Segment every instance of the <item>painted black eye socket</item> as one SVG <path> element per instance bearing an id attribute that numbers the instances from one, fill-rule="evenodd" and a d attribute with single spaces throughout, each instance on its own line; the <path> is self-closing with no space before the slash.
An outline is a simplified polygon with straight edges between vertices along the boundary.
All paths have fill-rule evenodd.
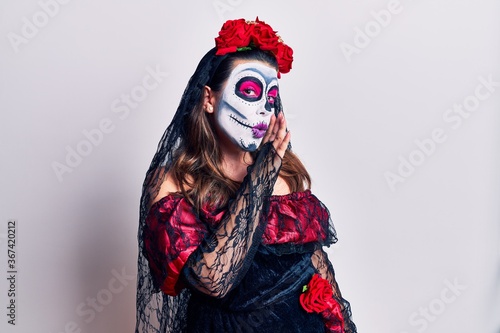
<path id="1" fill-rule="evenodd" d="M 267 95 L 267 101 L 273 108 L 274 106 L 274 104 L 278 95 L 278 90 L 277 86 L 273 86 L 269 91 Z"/>
<path id="2" fill-rule="evenodd" d="M 251 102 L 259 100 L 262 98 L 263 91 L 263 87 L 262 82 L 254 77 L 249 76 L 241 79 L 236 83 L 235 90 L 235 94 L 239 97 L 247 101 Z"/>

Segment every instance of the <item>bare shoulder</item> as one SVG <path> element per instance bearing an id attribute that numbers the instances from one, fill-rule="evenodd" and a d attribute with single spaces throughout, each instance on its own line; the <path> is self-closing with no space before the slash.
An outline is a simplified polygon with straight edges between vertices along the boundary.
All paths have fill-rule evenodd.
<path id="1" fill-rule="evenodd" d="M 159 191 L 155 198 L 153 200 L 151 204 L 153 204 L 172 193 L 180 192 L 180 188 L 177 183 L 177 182 L 170 171 L 168 171 L 162 183 L 161 184 Z"/>
<path id="2" fill-rule="evenodd" d="M 274 187 L 272 195 L 286 195 L 291 193 L 291 189 L 290 188 L 283 178 L 280 176 L 278 176 L 278 178 L 274 186 Z"/>
<path id="3" fill-rule="evenodd" d="M 156 196 L 151 203 L 151 205 L 172 193 L 177 193 L 181 191 L 180 187 L 177 181 L 170 171 L 168 171 L 164 179 Z M 286 195 L 291 193 L 291 189 L 282 177 L 278 175 L 278 178 L 274 186 L 272 195 Z"/>

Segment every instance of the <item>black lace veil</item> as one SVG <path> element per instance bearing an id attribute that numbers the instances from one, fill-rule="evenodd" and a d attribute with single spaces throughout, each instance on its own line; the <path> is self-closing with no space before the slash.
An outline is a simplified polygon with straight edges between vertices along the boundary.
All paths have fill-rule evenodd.
<path id="1" fill-rule="evenodd" d="M 154 286 L 147 260 L 143 254 L 144 244 L 143 236 L 145 222 L 152 200 L 156 197 L 162 182 L 172 163 L 175 150 L 188 133 L 185 125 L 187 116 L 200 101 L 204 87 L 209 81 L 218 66 L 226 56 L 215 56 L 216 49 L 212 48 L 202 59 L 188 83 L 176 112 L 170 124 L 165 131 L 159 143 L 155 154 L 145 177 L 140 202 L 140 218 L 138 234 L 139 249 L 138 260 L 137 293 L 136 305 L 137 311 L 136 333 L 153 332 L 180 332 L 185 325 L 185 314 L 189 293 L 186 289 L 179 295 L 175 297 L 169 296 L 162 292 Z"/>

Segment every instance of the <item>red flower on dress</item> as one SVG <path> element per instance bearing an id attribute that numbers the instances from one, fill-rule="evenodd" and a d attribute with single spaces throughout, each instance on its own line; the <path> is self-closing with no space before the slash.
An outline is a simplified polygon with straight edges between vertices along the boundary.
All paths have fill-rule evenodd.
<path id="1" fill-rule="evenodd" d="M 299 298 L 300 303 L 304 310 L 310 313 L 316 312 L 321 314 L 326 327 L 330 333 L 344 333 L 344 321 L 339 303 L 333 298 L 333 290 L 328 280 L 322 278 L 319 274 L 314 274 L 308 285 L 303 287 L 303 292 Z"/>
<path id="2" fill-rule="evenodd" d="M 304 292 L 300 296 L 300 302 L 302 306 L 307 312 L 311 313 L 313 312 L 320 313 L 328 308 L 328 302 L 333 296 L 333 291 L 331 286 L 329 282 L 325 279 L 321 278 L 319 274 L 315 274 L 312 278 L 308 285 L 303 288 Z"/>
<path id="3" fill-rule="evenodd" d="M 216 55 L 223 55 L 248 49 L 254 47 L 262 50 L 271 52 L 276 58 L 278 63 L 278 78 L 280 73 L 289 73 L 293 59 L 293 50 L 283 42 L 270 25 L 256 18 L 256 21 L 247 21 L 243 19 L 229 20 L 224 23 L 219 33 L 219 36 L 215 38 L 215 42 L 217 50 Z"/>

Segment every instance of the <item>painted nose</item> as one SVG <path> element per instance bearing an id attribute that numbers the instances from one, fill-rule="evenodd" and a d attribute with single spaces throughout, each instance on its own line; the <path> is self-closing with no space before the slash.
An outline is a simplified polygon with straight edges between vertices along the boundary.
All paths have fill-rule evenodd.
<path id="1" fill-rule="evenodd" d="M 265 116 L 269 114 L 269 113 L 273 111 L 273 110 L 270 103 L 267 100 L 264 107 L 265 108 L 260 108 L 257 110 L 257 114 L 262 115 L 260 116 Z"/>
<path id="2" fill-rule="evenodd" d="M 269 101 L 266 100 L 265 107 L 264 107 L 266 111 L 271 112 L 272 110 L 271 103 L 270 105 Z"/>

